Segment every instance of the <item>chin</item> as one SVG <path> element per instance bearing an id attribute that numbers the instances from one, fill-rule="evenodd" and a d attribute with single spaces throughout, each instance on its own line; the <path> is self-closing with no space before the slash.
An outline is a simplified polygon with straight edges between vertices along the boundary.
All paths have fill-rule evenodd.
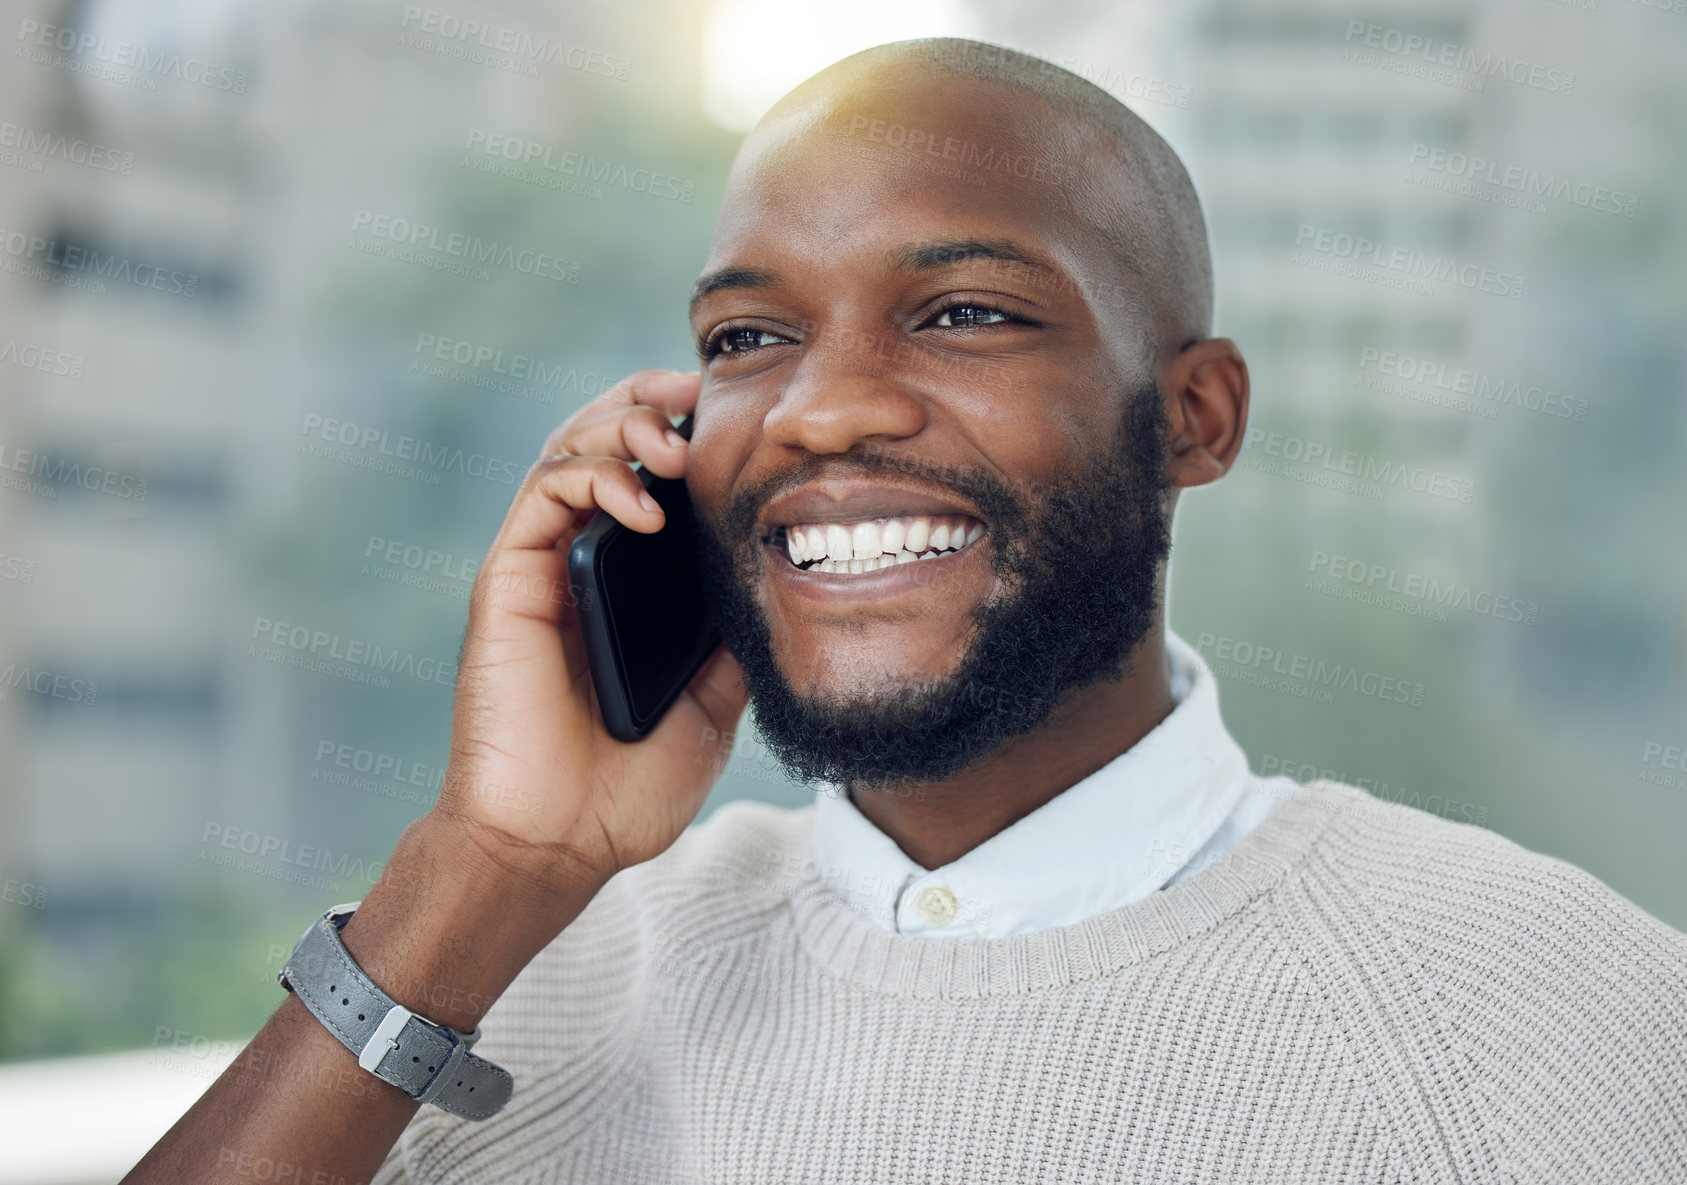
<path id="1" fill-rule="evenodd" d="M 977 629 L 973 616 L 968 614 L 949 629 L 938 630 L 925 623 L 906 623 L 788 626 L 774 625 L 772 656 L 791 691 L 816 702 L 838 703 L 871 700 L 951 679 L 965 657 L 968 640 Z M 933 635 L 948 635 L 948 642 L 933 642 Z"/>

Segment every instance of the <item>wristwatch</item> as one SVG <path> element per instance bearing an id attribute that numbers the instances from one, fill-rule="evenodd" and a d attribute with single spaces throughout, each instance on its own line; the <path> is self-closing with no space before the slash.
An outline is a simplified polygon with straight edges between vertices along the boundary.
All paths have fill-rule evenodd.
<path id="1" fill-rule="evenodd" d="M 356 1056 L 362 1068 L 405 1092 L 410 1098 L 433 1104 L 453 1115 L 472 1120 L 484 1120 L 502 1110 L 513 1092 L 513 1079 L 505 1069 L 469 1052 L 480 1035 L 479 1027 L 467 1034 L 436 1023 L 398 1004 L 368 978 L 346 950 L 339 932 L 362 902 L 353 902 L 331 908 L 307 928 L 277 978 L 281 986 L 294 994 Z"/>

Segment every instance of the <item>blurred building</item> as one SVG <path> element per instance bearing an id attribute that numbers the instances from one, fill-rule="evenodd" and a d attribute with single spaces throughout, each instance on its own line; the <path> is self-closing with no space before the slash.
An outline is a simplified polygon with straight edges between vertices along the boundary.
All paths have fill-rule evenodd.
<path id="1" fill-rule="evenodd" d="M 894 4 L 773 19 L 756 0 L 465 4 L 154 5 L 24 0 L 0 88 L 0 672 L 0 879 L 45 890 L 41 902 L 0 908 L 0 1057 L 139 1042 L 159 1025 L 227 1036 L 268 1010 L 267 950 L 298 928 L 305 905 L 361 896 L 206 865 L 207 827 L 378 860 L 438 783 L 326 784 L 324 744 L 438 770 L 449 687 L 402 680 L 382 691 L 253 656 L 259 621 L 282 622 L 448 661 L 460 640 L 463 580 L 407 585 L 363 570 L 376 537 L 477 560 L 508 499 L 509 486 L 459 475 L 419 482 L 300 451 L 311 416 L 463 446 L 522 467 L 546 429 L 622 372 L 684 359 L 683 292 L 699 266 L 734 136 L 704 122 L 705 79 L 747 80 L 742 58 L 838 53 L 893 35 Z M 1506 834 L 1577 860 L 1678 925 L 1684 876 L 1663 847 L 1687 797 L 1644 776 L 1643 745 L 1687 740 L 1666 711 L 1680 640 L 1687 559 L 1663 534 L 1682 492 L 1680 231 L 1665 217 L 1683 151 L 1671 138 L 1680 37 L 1667 14 L 1612 0 L 1381 4 L 1358 16 L 1323 3 L 1071 1 L 1049 12 L 1000 0 L 933 6 L 956 30 L 1042 54 L 1111 91 L 1164 133 L 1192 169 L 1214 238 L 1220 330 L 1242 342 L 1254 371 L 1254 429 L 1475 487 L 1469 500 L 1390 486 L 1379 499 L 1284 476 L 1260 441 L 1218 491 L 1190 496 L 1180 514 L 1172 624 L 1400 674 L 1431 690 L 1422 711 L 1348 697 L 1326 704 L 1225 682 L 1226 716 L 1257 761 L 1329 771 L 1394 798 L 1439 796 Z M 362 214 L 562 251 L 590 281 L 549 286 L 507 271 L 481 281 L 374 250 Z M 1442 618 L 1343 598 L 1330 555 L 1538 604 L 1539 625 L 1461 610 Z M 566 174 L 481 173 L 491 137 L 599 162 L 601 178 L 641 165 L 674 178 L 683 199 Z M 422 354 L 429 336 L 578 369 L 581 380 L 555 389 Z M 1637 213 L 1595 210 L 1504 183 L 1510 168 L 1636 197 Z M 714 795 L 804 801 L 776 772 L 745 756 Z M 1567 416 L 1493 394 L 1512 387 L 1556 394 Z"/>

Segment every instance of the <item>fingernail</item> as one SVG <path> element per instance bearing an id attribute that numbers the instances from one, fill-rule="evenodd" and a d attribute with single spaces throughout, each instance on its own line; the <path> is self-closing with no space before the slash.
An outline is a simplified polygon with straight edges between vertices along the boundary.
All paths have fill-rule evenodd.
<path id="1" fill-rule="evenodd" d="M 660 507 L 658 503 L 648 491 L 640 491 L 639 500 L 641 504 L 646 510 L 660 513 Z"/>
<path id="2" fill-rule="evenodd" d="M 665 433 L 665 438 L 668 444 L 673 447 L 684 447 L 687 443 L 686 439 L 675 430 L 670 428 Z"/>

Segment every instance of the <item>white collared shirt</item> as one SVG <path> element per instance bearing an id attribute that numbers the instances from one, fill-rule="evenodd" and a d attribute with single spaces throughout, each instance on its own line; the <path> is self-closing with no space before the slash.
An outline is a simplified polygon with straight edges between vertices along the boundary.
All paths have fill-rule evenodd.
<path id="1" fill-rule="evenodd" d="M 1166 636 L 1174 708 L 1164 720 L 1128 750 L 955 861 L 934 870 L 923 869 L 863 815 L 839 787 L 821 784 L 814 829 L 814 855 L 822 879 L 856 912 L 900 934 L 928 937 L 996 938 L 1066 925 L 1139 900 L 1213 863 L 1259 824 L 1288 787 L 1270 785 L 1250 771 L 1245 754 L 1222 723 L 1215 676 L 1196 650 L 1168 629 Z"/>

